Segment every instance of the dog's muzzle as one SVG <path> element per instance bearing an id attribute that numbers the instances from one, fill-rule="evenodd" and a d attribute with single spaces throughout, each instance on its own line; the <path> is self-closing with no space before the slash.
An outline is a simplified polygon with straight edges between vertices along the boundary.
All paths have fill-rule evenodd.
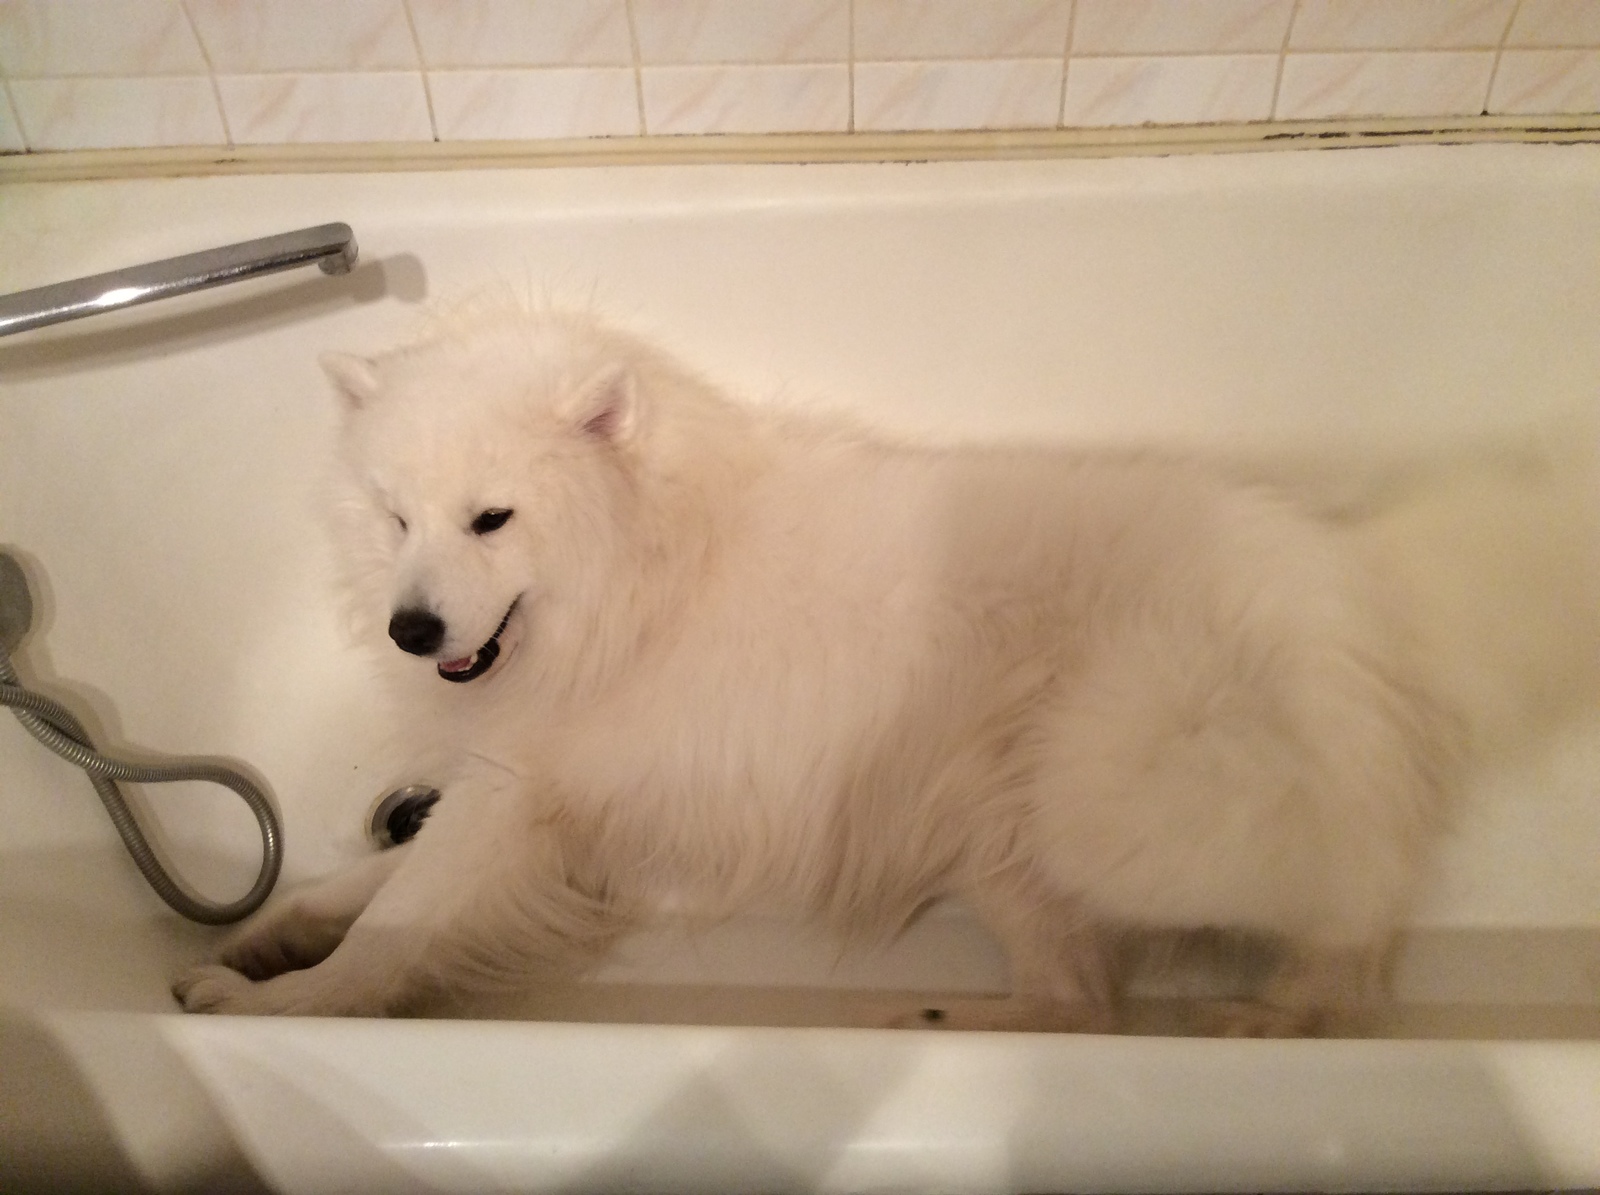
<path id="1" fill-rule="evenodd" d="M 500 641 L 521 598 L 511 604 L 493 634 L 473 655 L 439 663 L 436 669 L 442 678 L 455 683 L 466 683 L 482 675 L 492 668 L 500 653 Z"/>

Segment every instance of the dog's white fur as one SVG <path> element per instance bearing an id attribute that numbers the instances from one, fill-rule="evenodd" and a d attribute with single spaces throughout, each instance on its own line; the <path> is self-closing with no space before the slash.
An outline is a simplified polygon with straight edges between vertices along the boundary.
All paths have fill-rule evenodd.
<path id="1" fill-rule="evenodd" d="M 327 362 L 344 402 L 342 549 L 367 638 L 382 643 L 409 729 L 446 794 L 417 841 L 281 901 L 176 989 L 188 1009 L 256 1013 L 401 1014 L 450 991 L 579 969 L 644 910 L 671 896 L 712 912 L 779 900 L 851 932 L 895 930 L 936 896 L 968 896 L 1008 948 L 1020 997 L 1108 1008 L 1116 989 L 1111 940 L 1124 927 L 1230 927 L 1273 934 L 1289 947 L 1261 1003 L 1294 1029 L 1368 1003 L 1446 804 L 1456 765 L 1453 722 L 1426 693 L 1398 600 L 1344 527 L 1303 513 L 1273 492 L 1176 457 L 1003 447 L 917 448 L 889 442 L 847 422 L 732 404 L 664 354 L 581 315 L 504 313 L 464 323 L 383 357 Z M 401 654 L 383 636 L 393 610 L 422 603 L 444 619 L 448 638 L 430 660 Z M 482 645 L 515 601 L 500 660 L 480 679 L 451 685 L 434 666 Z M 471 520 L 492 507 L 516 512 L 501 530 L 474 535 Z"/>

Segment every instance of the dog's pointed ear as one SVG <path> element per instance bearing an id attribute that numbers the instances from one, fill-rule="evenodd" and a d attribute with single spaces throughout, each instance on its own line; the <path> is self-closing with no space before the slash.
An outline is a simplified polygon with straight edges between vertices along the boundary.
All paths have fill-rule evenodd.
<path id="1" fill-rule="evenodd" d="M 346 353 L 326 352 L 318 357 L 321 368 L 344 400 L 349 409 L 359 409 L 368 405 L 378 392 L 380 381 L 375 363 L 369 359 Z"/>
<path id="2" fill-rule="evenodd" d="M 562 409 L 564 419 L 583 435 L 610 443 L 624 443 L 632 437 L 638 426 L 639 406 L 636 381 L 632 370 L 624 365 L 612 365 L 603 369 L 578 388 Z"/>

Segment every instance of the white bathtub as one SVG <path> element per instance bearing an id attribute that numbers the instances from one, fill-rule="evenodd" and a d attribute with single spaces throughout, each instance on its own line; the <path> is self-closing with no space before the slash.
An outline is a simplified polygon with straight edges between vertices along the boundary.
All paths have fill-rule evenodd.
<path id="1" fill-rule="evenodd" d="M 390 782 L 360 663 L 335 626 L 316 502 L 335 411 L 313 361 L 322 348 L 377 349 L 410 330 L 418 303 L 491 283 L 600 306 L 754 397 L 821 398 L 920 434 L 1175 440 L 1250 451 L 1339 444 L 1387 454 L 1514 430 L 1600 401 L 1600 147 L 1476 146 L 1142 159 L 894 165 L 645 167 L 256 176 L 12 185 L 0 189 L 0 292 L 335 219 L 355 227 L 364 264 L 343 280 L 305 270 L 0 341 L 0 544 L 26 563 L 42 610 L 16 660 L 26 679 L 88 714 L 106 745 L 221 755 L 245 761 L 274 791 L 286 825 L 288 882 L 360 853 L 365 810 Z M 1481 779 L 1424 903 L 1398 978 L 1400 1008 L 1388 1040 L 1254 1043 L 861 1029 L 949 994 L 1004 991 L 999 954 L 957 909 L 930 916 L 885 955 L 843 957 L 815 936 L 751 918 L 694 939 L 642 938 L 590 986 L 500 1006 L 501 1019 L 401 1023 L 183 1018 L 172 1011 L 168 978 L 212 938 L 178 920 L 143 886 L 86 783 L 0 714 L 0 1191 L 117 1182 L 166 1190 L 1042 1190 L 1538 1187 L 1600 1185 L 1600 723 L 1574 730 L 1533 759 Z M 172 859 L 207 894 L 242 892 L 255 868 L 253 823 L 221 790 L 183 786 L 144 794 Z"/>

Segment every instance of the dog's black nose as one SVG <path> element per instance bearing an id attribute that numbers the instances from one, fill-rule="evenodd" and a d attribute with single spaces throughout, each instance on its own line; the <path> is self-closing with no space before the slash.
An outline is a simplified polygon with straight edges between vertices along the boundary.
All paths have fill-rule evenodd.
<path id="1" fill-rule="evenodd" d="M 437 651 L 443 642 L 446 632 L 445 623 L 437 616 L 424 608 L 413 607 L 396 610 L 389 625 L 389 636 L 403 650 L 414 655 L 429 655 Z"/>

